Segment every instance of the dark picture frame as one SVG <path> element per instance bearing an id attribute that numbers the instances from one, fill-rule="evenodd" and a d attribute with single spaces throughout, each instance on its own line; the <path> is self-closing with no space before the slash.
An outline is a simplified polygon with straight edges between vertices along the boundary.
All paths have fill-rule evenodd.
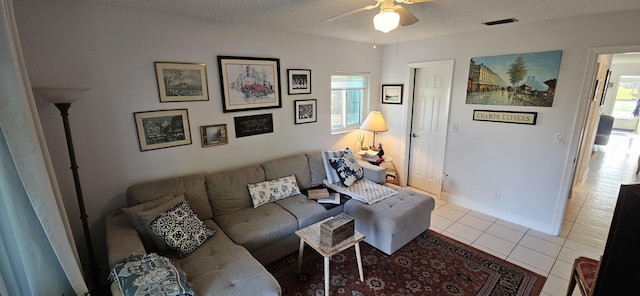
<path id="1" fill-rule="evenodd" d="M 311 69 L 287 69 L 288 85 L 288 95 L 307 94 L 311 94 Z"/>
<path id="2" fill-rule="evenodd" d="M 240 57 L 234 56 L 218 56 L 218 61 L 224 113 L 260 109 L 281 108 L 280 63 L 278 58 L 272 58 Z"/>
<path id="3" fill-rule="evenodd" d="M 383 84 L 382 87 L 382 103 L 387 104 L 402 104 L 403 98 L 403 84 Z"/>
<path id="4" fill-rule="evenodd" d="M 236 138 L 262 134 L 268 133 L 272 133 L 274 131 L 273 124 L 273 117 L 271 113 L 266 114 L 262 114 L 249 116 L 234 117 L 234 119 Z"/>
<path id="5" fill-rule="evenodd" d="M 308 99 L 304 100 L 294 100 L 294 106 L 295 124 L 303 124 L 308 123 L 317 122 L 317 99 Z"/>
<path id="6" fill-rule="evenodd" d="M 473 121 L 484 121 L 495 122 L 508 123 L 530 125 L 536 125 L 537 121 L 537 116 L 538 112 L 529 112 L 513 111 L 491 110 L 473 110 Z"/>
<path id="7" fill-rule="evenodd" d="M 206 64 L 171 62 L 154 62 L 155 66 L 156 76 L 160 100 L 160 102 L 209 101 L 207 72 L 206 69 Z"/>
<path id="8" fill-rule="evenodd" d="M 134 118 L 137 130 L 139 143 L 141 151 L 145 151 L 172 147 L 192 144 L 189 122 L 188 113 L 188 109 L 175 109 L 171 110 L 162 110 L 138 112 L 134 112 Z"/>
<path id="9" fill-rule="evenodd" d="M 609 87 L 610 89 L 609 83 L 610 85 L 610 80 L 612 72 L 610 69 L 606 71 L 607 72 L 603 86 L 602 94 L 600 102 L 600 106 L 603 106 L 605 102 L 607 91 Z"/>
<path id="10" fill-rule="evenodd" d="M 208 147 L 228 144 L 228 132 L 226 124 L 217 124 L 213 125 L 200 126 L 200 130 L 202 143 L 202 147 Z"/>

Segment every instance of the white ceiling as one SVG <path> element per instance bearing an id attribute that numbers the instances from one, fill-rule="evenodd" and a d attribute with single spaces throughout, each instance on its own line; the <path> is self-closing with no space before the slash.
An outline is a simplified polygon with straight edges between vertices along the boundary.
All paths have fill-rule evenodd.
<path id="1" fill-rule="evenodd" d="M 380 11 L 376 9 L 356 13 L 330 22 L 321 22 L 326 19 L 376 2 L 372 0 L 83 0 L 86 1 L 153 12 L 193 17 L 218 22 L 249 25 L 280 30 L 368 43 L 386 44 L 487 29 L 482 23 L 507 18 L 516 18 L 522 24 L 566 17 L 636 9 L 640 9 L 640 0 L 440 0 L 403 6 L 413 13 L 420 20 L 416 24 L 400 28 L 386 34 L 374 31 L 372 22 L 373 16 Z"/>

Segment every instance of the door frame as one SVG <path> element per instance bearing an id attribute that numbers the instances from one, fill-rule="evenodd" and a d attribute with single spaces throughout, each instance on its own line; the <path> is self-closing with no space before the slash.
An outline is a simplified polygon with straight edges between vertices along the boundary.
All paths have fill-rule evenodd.
<path id="1" fill-rule="evenodd" d="M 451 107 L 451 96 L 454 83 L 455 61 L 454 59 L 444 59 L 442 60 L 435 60 L 411 63 L 407 64 L 406 81 L 405 80 L 407 99 L 407 106 L 405 110 L 405 116 L 403 140 L 406 144 L 405 145 L 404 155 L 402 163 L 402 174 L 407 177 L 401 179 L 401 186 L 408 186 L 409 167 L 411 154 L 411 133 L 413 117 L 415 74 L 416 69 L 422 68 L 434 62 L 451 62 L 451 70 L 450 83 L 448 91 L 448 99 L 446 103 L 447 107 L 446 115 L 446 124 L 444 128 L 445 135 L 444 140 L 442 157 L 443 169 L 444 171 L 444 161 L 446 158 L 446 145 L 448 141 L 449 115 Z M 442 191 L 442 185 L 437 195 L 438 199 Z"/>

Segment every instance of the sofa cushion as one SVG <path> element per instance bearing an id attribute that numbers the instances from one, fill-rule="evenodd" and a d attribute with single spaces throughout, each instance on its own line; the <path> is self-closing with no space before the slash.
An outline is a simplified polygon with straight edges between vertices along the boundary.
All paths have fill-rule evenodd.
<path id="1" fill-rule="evenodd" d="M 342 184 L 346 186 L 351 186 L 357 181 L 363 178 L 364 173 L 357 160 L 354 154 L 348 149 L 343 152 L 339 158 L 330 158 L 330 164 L 335 170 Z"/>
<path id="2" fill-rule="evenodd" d="M 263 167 L 259 165 L 253 165 L 245 167 L 213 173 L 206 176 L 206 187 L 211 204 L 213 208 L 213 212 L 215 216 L 223 215 L 247 208 L 253 208 L 253 204 L 248 190 L 247 189 L 247 184 L 258 183 L 266 180 Z"/>
<path id="3" fill-rule="evenodd" d="M 326 174 L 322 160 L 322 156 L 319 150 L 315 152 L 308 153 L 306 154 L 308 161 L 309 167 L 311 174 L 311 187 L 319 186 L 323 184 L 323 180 L 326 179 Z"/>
<path id="4" fill-rule="evenodd" d="M 147 231 L 146 226 L 140 219 L 137 213 L 152 209 L 160 205 L 173 199 L 175 194 L 171 193 L 157 199 L 139 204 L 128 208 L 122 208 L 121 211 L 127 218 L 131 224 L 138 232 L 145 248 L 152 249 L 154 244 L 150 235 Z"/>
<path id="5" fill-rule="evenodd" d="M 158 236 L 149 226 L 153 220 L 154 220 L 164 212 L 176 206 L 185 200 L 184 195 L 179 195 L 173 199 L 158 206 L 152 209 L 137 213 L 140 220 L 145 226 L 146 230 L 150 236 L 155 246 L 155 249 L 160 253 L 166 253 L 172 249 L 165 243 L 163 239 Z"/>
<path id="6" fill-rule="evenodd" d="M 213 220 L 205 220 L 205 225 L 209 228 L 217 230 L 217 234 L 208 240 L 192 254 L 185 258 L 174 260 L 177 266 L 187 273 L 194 292 L 198 295 L 281 295 L 280 286 L 273 276 L 244 248 L 234 243 Z"/>
<path id="7" fill-rule="evenodd" d="M 263 245 L 271 243 L 287 235 L 291 234 L 298 229 L 298 223 L 296 218 L 281 207 L 274 203 L 269 203 L 257 208 L 247 208 L 223 215 L 218 215 L 214 218 L 217 224 L 221 226 L 225 233 L 236 243 L 243 246 L 251 251 Z"/>
<path id="8" fill-rule="evenodd" d="M 247 185 L 253 204 L 254 208 L 256 208 L 267 203 L 272 202 L 294 195 L 301 194 L 297 184 L 295 175 L 290 175 L 290 176 L 268 181 Z"/>
<path id="9" fill-rule="evenodd" d="M 294 216 L 295 216 L 298 221 L 298 229 L 303 228 L 319 221 L 329 217 L 332 212 L 326 210 L 326 208 L 317 202 L 309 199 L 306 195 L 299 194 L 275 202 Z"/>
<path id="10" fill-rule="evenodd" d="M 144 256 L 138 260 L 117 264 L 113 269 L 111 273 L 111 277 L 118 285 L 121 291 L 124 296 L 143 295 L 176 295 L 195 295 L 187 281 L 185 273 L 175 267 L 168 258 L 160 256 L 156 254 L 150 254 Z"/>
<path id="11" fill-rule="evenodd" d="M 311 180 L 311 173 L 306 155 L 302 154 L 295 155 L 268 161 L 261 164 L 264 169 L 264 172 L 266 180 L 272 180 L 284 177 L 289 175 L 294 174 L 300 188 L 304 190 L 312 187 Z"/>
<path id="12" fill-rule="evenodd" d="M 213 214 L 207 193 L 204 176 L 199 174 L 169 178 L 156 181 L 142 183 L 130 186 L 127 190 L 127 202 L 128 206 L 132 206 L 149 201 L 157 199 L 159 197 L 169 194 L 179 195 L 184 194 L 185 199 L 189 202 L 197 216 L 202 220 L 211 219 Z"/>
<path id="13" fill-rule="evenodd" d="M 202 245 L 205 241 L 216 233 L 217 231 L 207 228 L 204 224 L 193 212 L 187 201 L 183 202 L 169 210 L 164 212 L 150 223 L 149 227 L 171 248 L 178 251 L 179 257 L 186 257 Z"/>

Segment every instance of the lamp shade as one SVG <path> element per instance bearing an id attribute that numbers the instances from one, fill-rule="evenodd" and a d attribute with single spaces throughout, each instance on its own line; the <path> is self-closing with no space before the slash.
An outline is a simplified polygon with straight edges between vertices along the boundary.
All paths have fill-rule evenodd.
<path id="1" fill-rule="evenodd" d="M 373 18 L 374 28 L 379 31 L 386 33 L 398 27 L 400 18 L 399 14 L 392 10 L 390 11 L 382 11 Z"/>
<path id="2" fill-rule="evenodd" d="M 371 111 L 363 123 L 361 124 L 360 129 L 376 132 L 381 132 L 388 131 L 388 129 L 385 121 L 380 111 Z"/>
<path id="3" fill-rule="evenodd" d="M 72 88 L 50 87 L 33 87 L 33 90 L 40 95 L 47 101 L 53 104 L 62 104 L 66 103 L 70 104 L 78 100 L 85 91 L 89 90 L 89 88 Z"/>

